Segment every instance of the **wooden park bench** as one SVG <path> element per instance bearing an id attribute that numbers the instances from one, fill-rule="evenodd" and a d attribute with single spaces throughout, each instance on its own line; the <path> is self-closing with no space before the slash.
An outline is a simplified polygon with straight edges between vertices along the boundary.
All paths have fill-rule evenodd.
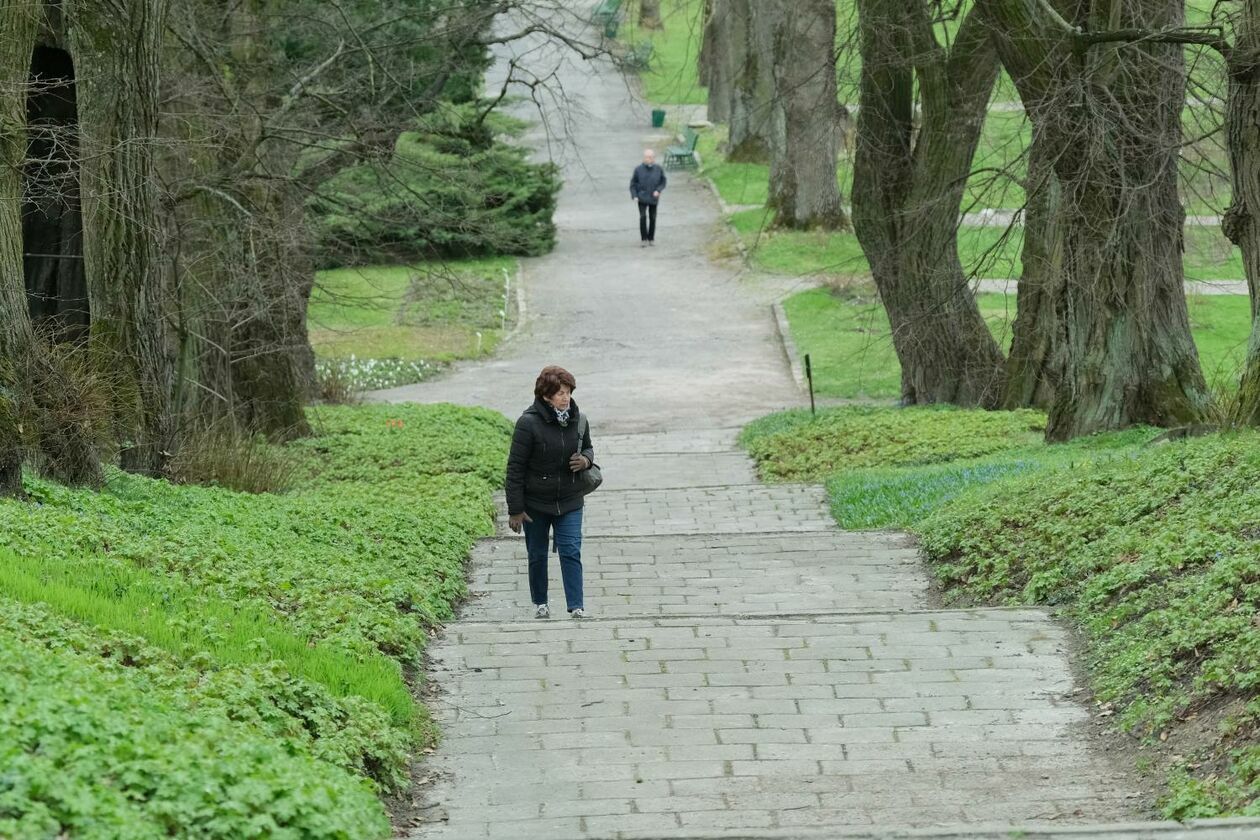
<path id="1" fill-rule="evenodd" d="M 683 144 L 670 146 L 666 150 L 665 164 L 666 168 L 693 168 L 698 166 L 698 157 L 696 153 L 696 148 L 698 141 L 698 134 L 688 125 L 683 131 Z"/>

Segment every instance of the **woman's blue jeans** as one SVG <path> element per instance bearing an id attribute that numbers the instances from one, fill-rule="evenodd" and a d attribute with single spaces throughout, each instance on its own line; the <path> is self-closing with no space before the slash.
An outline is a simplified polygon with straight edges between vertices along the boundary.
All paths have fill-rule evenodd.
<path id="1" fill-rule="evenodd" d="M 554 542 L 559 556 L 562 579 L 569 611 L 584 607 L 581 558 L 582 512 L 580 508 L 567 514 L 557 515 L 529 512 L 531 520 L 524 523 L 524 531 L 528 560 L 528 574 L 531 599 L 535 605 L 547 604 L 549 534 L 554 532 Z"/>

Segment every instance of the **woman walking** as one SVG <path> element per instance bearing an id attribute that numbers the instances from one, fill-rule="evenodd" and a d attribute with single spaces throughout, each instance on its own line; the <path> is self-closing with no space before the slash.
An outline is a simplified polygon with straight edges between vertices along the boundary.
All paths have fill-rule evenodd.
<path id="1" fill-rule="evenodd" d="M 506 497 L 511 531 L 518 533 L 524 530 L 528 562 L 528 577 L 535 618 L 549 618 L 547 561 L 549 534 L 553 537 L 559 560 L 569 616 L 576 619 L 585 618 L 581 558 L 581 534 L 584 488 L 578 474 L 591 467 L 595 459 L 588 425 L 571 396 L 577 385 L 572 374 L 557 366 L 546 366 L 535 381 L 535 402 L 517 419 L 506 470 Z"/>

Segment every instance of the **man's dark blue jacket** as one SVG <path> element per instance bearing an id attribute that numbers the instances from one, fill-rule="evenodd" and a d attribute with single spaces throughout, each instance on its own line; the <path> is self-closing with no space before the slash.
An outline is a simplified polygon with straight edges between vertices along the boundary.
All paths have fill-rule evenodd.
<path id="1" fill-rule="evenodd" d="M 658 203 L 658 197 L 654 196 L 653 192 L 663 192 L 667 184 L 667 179 L 663 168 L 658 163 L 649 166 L 645 163 L 640 163 L 635 169 L 630 182 L 630 192 L 632 197 L 645 204 L 654 205 Z"/>

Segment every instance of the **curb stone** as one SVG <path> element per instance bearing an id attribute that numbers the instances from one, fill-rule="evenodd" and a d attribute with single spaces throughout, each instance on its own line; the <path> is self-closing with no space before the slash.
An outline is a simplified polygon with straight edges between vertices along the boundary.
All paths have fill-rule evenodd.
<path id="1" fill-rule="evenodd" d="M 802 359 L 791 332 L 790 323 L 781 302 L 776 301 L 771 305 L 782 347 L 790 366 L 793 378 L 799 390 L 803 392 L 807 390 L 806 378 L 804 374 Z"/>
<path id="2" fill-rule="evenodd" d="M 524 280 L 525 274 L 522 261 L 518 259 L 515 283 L 517 310 L 517 316 L 512 327 L 504 336 L 500 343 L 502 345 L 513 339 L 524 325 L 527 320 L 528 311 L 524 289 Z"/>

